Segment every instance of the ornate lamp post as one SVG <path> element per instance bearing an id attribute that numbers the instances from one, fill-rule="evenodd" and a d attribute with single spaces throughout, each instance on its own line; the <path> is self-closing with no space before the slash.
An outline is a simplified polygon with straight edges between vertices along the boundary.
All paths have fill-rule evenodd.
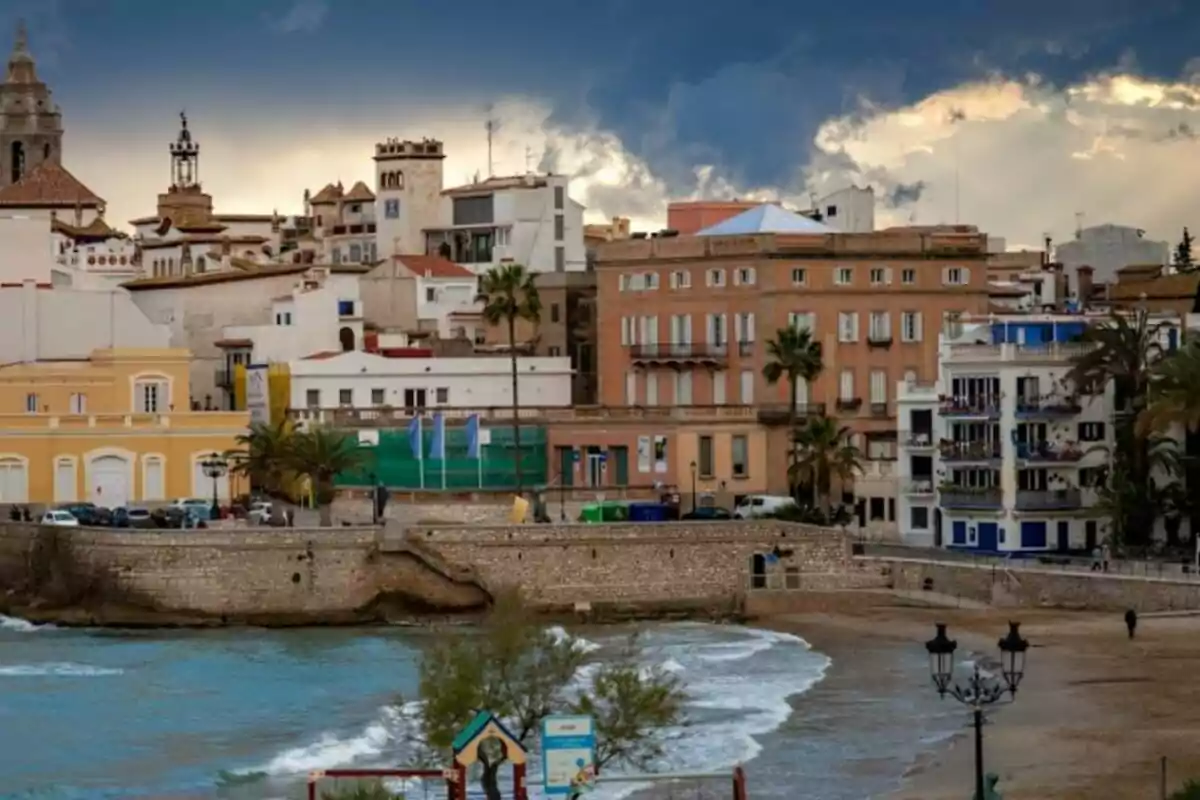
<path id="1" fill-rule="evenodd" d="M 1024 675 L 1025 657 L 1029 644 L 1019 633 L 1019 623 L 1010 621 L 1008 634 L 999 640 L 998 645 L 1001 652 L 1001 679 L 981 670 L 977 662 L 966 683 L 961 685 L 953 681 L 954 659 L 957 643 L 946 635 L 947 624 L 936 623 L 936 636 L 924 645 L 929 655 L 932 680 L 940 697 L 950 696 L 972 710 L 975 739 L 975 800 L 984 800 L 984 783 L 982 729 L 985 709 L 993 705 L 1012 701 Z"/>
<path id="2" fill-rule="evenodd" d="M 690 462 L 691 484 L 692 506 L 692 513 L 695 514 L 697 507 L 697 497 L 696 493 L 697 483 L 697 475 L 698 467 L 696 461 Z"/>
<path id="3" fill-rule="evenodd" d="M 213 497 L 210 519 L 220 519 L 219 485 L 218 480 L 228 472 L 228 462 L 218 454 L 214 452 L 202 461 L 201 465 L 206 476 L 212 480 L 213 488 Z"/>

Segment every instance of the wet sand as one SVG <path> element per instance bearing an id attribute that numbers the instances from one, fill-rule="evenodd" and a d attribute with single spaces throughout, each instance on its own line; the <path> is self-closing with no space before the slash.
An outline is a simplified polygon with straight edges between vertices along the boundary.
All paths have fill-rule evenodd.
<path id="1" fill-rule="evenodd" d="M 997 657 L 997 641 L 1006 631 L 1009 617 L 1022 622 L 1022 633 L 1031 641 L 1025 677 L 1015 703 L 994 710 L 984 731 L 984 768 L 1001 776 L 998 788 L 1007 800 L 1046 798 L 1069 800 L 1142 800 L 1159 797 L 1161 759 L 1167 757 L 1168 794 L 1190 777 L 1200 778 L 1200 617 L 1141 618 L 1136 639 L 1129 641 L 1121 616 L 1034 610 L 1014 611 L 911 608 L 881 597 L 878 604 L 840 612 L 783 616 L 770 621 L 767 626 L 803 635 L 817 650 L 853 652 L 853 641 L 876 636 L 924 651 L 923 644 L 933 635 L 933 622 L 948 622 L 950 635 L 959 642 L 960 661 L 973 651 Z M 974 766 L 968 709 L 961 708 L 963 730 L 910 764 L 902 788 L 889 796 L 894 800 L 964 800 L 973 794 Z M 870 691 L 870 673 L 836 656 L 833 669 L 857 671 L 865 693 Z M 928 677 L 910 690 L 935 695 Z M 944 702 L 951 710 L 958 705 L 948 698 Z"/>

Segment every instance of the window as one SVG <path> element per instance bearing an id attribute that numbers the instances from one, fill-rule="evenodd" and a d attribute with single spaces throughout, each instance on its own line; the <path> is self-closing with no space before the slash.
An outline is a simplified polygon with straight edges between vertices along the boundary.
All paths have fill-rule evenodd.
<path id="1" fill-rule="evenodd" d="M 361 263 L 362 259 L 362 248 L 360 244 L 354 243 L 349 246 L 349 261 L 352 263 Z"/>
<path id="2" fill-rule="evenodd" d="M 969 284 L 969 269 L 964 267 L 947 267 L 943 269 L 943 284 L 949 286 L 963 286 Z"/>
<path id="3" fill-rule="evenodd" d="M 659 377 L 658 373 L 651 372 L 646 375 L 646 405 L 651 406 L 658 406 L 658 387 Z"/>
<path id="4" fill-rule="evenodd" d="M 291 312 L 276 312 L 275 319 L 276 325 L 281 326 L 288 326 L 292 324 L 292 316 Z"/>
<path id="5" fill-rule="evenodd" d="M 854 370 L 846 369 L 840 373 L 839 386 L 839 400 L 850 400 L 854 399 Z"/>
<path id="6" fill-rule="evenodd" d="M 560 322 L 559 321 L 560 314 L 559 309 L 559 305 L 556 303 L 552 303 L 550 306 L 550 321 L 554 323 Z"/>
<path id="7" fill-rule="evenodd" d="M 741 403 L 744 405 L 752 405 L 754 402 L 754 386 L 755 374 L 753 370 L 747 369 L 741 371 L 740 378 L 740 383 Z"/>
<path id="8" fill-rule="evenodd" d="M 916 270 L 911 268 L 906 268 L 902 270 L 902 284 L 907 285 L 915 285 L 916 281 Z"/>
<path id="9" fill-rule="evenodd" d="M 943 314 L 943 333 L 951 338 L 955 338 L 961 335 L 962 331 L 961 319 L 962 315 L 962 311 L 945 311 Z"/>
<path id="10" fill-rule="evenodd" d="M 408 409 L 422 409 L 426 407 L 427 393 L 425 389 L 404 389 L 404 407 Z"/>
<path id="11" fill-rule="evenodd" d="M 883 497 L 871 497 L 869 500 L 869 519 L 872 521 L 881 521 L 885 520 L 886 512 L 886 505 Z"/>
<path id="12" fill-rule="evenodd" d="M 788 318 L 789 327 L 799 330 L 807 330 L 811 332 L 815 332 L 815 314 L 812 312 L 790 312 Z"/>
<path id="13" fill-rule="evenodd" d="M 853 280 L 853 269 L 848 267 L 845 267 L 836 269 L 835 278 L 835 283 L 838 285 L 850 285 Z"/>
<path id="14" fill-rule="evenodd" d="M 425 291 L 426 303 L 432 303 L 436 302 L 437 296 L 436 287 L 426 287 Z"/>
<path id="15" fill-rule="evenodd" d="M 735 332 L 736 338 L 739 343 L 753 343 L 755 340 L 755 314 L 752 312 L 740 312 L 735 317 Z"/>
<path id="16" fill-rule="evenodd" d="M 858 316 L 857 312 L 839 312 L 839 322 L 838 326 L 839 336 L 839 342 L 848 343 L 858 342 Z"/>
<path id="17" fill-rule="evenodd" d="M 833 218 L 837 217 L 838 209 L 836 205 L 828 205 L 825 214 L 826 218 Z"/>
<path id="18" fill-rule="evenodd" d="M 910 311 L 902 312 L 901 341 L 910 343 L 922 341 L 922 316 L 921 312 Z"/>
<path id="19" fill-rule="evenodd" d="M 306 392 L 306 407 L 310 409 L 316 409 L 320 408 L 320 389 L 308 389 Z"/>
<path id="20" fill-rule="evenodd" d="M 689 406 L 693 404 L 692 395 L 693 375 L 691 371 L 683 370 L 674 373 L 675 387 L 675 404 L 678 406 Z"/>
<path id="21" fill-rule="evenodd" d="M 145 381 L 138 381 L 135 385 L 135 413 L 159 413 L 165 410 L 169 403 L 168 396 L 168 384 L 164 381 L 149 380 Z"/>
<path id="22" fill-rule="evenodd" d="M 712 401 L 714 405 L 725 405 L 727 401 L 726 394 L 726 388 L 727 379 L 726 372 L 722 370 L 712 372 Z"/>
<path id="23" fill-rule="evenodd" d="M 554 189 L 554 207 L 556 210 L 560 210 L 564 208 L 565 200 L 565 191 L 563 186 L 556 186 Z"/>
<path id="24" fill-rule="evenodd" d="M 1078 424 L 1079 441 L 1084 442 L 1100 442 L 1105 440 L 1105 423 L 1101 422 L 1084 422 Z"/>
<path id="25" fill-rule="evenodd" d="M 557 357 L 561 356 L 561 348 L 557 346 L 550 346 L 548 349 L 548 356 L 553 357 Z"/>
<path id="26" fill-rule="evenodd" d="M 749 476 L 748 453 L 748 438 L 744 435 L 734 435 L 731 441 L 731 451 L 732 473 L 733 477 L 738 478 L 745 478 Z"/>
<path id="27" fill-rule="evenodd" d="M 658 344 L 658 321 L 656 316 L 646 316 L 641 318 L 640 323 L 640 339 L 642 344 L 649 345 L 654 345 Z"/>
<path id="28" fill-rule="evenodd" d="M 886 370 L 872 370 L 870 376 L 870 402 L 873 404 L 887 404 L 887 374 Z"/>
<path id="29" fill-rule="evenodd" d="M 400 214 L 400 203 L 399 199 L 386 199 L 384 206 L 385 218 L 392 219 L 397 219 Z"/>
<path id="30" fill-rule="evenodd" d="M 82 414 L 87 412 L 87 395 L 82 393 L 75 393 L 70 395 L 70 413 L 75 414 Z"/>
<path id="31" fill-rule="evenodd" d="M 339 406 L 344 407 L 353 407 L 353 389 L 339 389 Z"/>
<path id="32" fill-rule="evenodd" d="M 385 390 L 382 388 L 371 388 L 371 404 L 374 406 L 380 406 L 385 404 Z"/>
<path id="33" fill-rule="evenodd" d="M 709 269 L 706 274 L 706 286 L 713 287 L 719 288 L 725 286 L 725 273 L 724 269 Z"/>
<path id="34" fill-rule="evenodd" d="M 350 213 L 357 214 L 361 213 L 361 204 L 357 203 L 354 203 L 349 206 Z"/>
<path id="35" fill-rule="evenodd" d="M 882 268 L 871 268 L 869 274 L 871 286 L 877 286 L 885 284 L 885 270 Z"/>
<path id="36" fill-rule="evenodd" d="M 635 331 L 632 318 L 628 317 L 621 317 L 621 346 L 628 346 L 635 343 Z"/>
<path id="37" fill-rule="evenodd" d="M 660 286 L 659 274 L 655 272 L 643 274 L 643 285 L 646 290 L 658 290 Z"/>
<path id="38" fill-rule="evenodd" d="M 671 272 L 670 279 L 670 288 L 675 289 L 686 289 L 691 287 L 690 272 L 682 270 Z"/>
<path id="39" fill-rule="evenodd" d="M 1103 488 L 1106 468 L 1102 467 L 1091 467 L 1089 468 L 1081 468 L 1079 471 L 1079 483 L 1082 488 Z"/>
<path id="40" fill-rule="evenodd" d="M 630 290 L 631 276 L 626 274 L 621 274 L 619 277 L 619 285 L 618 287 L 620 292 L 624 292 Z"/>
<path id="41" fill-rule="evenodd" d="M 625 397 L 626 405 L 631 406 L 637 405 L 637 373 L 631 371 L 626 374 Z"/>
<path id="42" fill-rule="evenodd" d="M 561 214 L 557 214 L 554 219 L 554 237 L 555 241 L 562 241 L 564 238 L 564 216 Z"/>
<path id="43" fill-rule="evenodd" d="M 911 386 L 917 383 L 918 379 L 918 371 L 914 369 L 910 368 L 904 371 L 903 378 L 904 383 Z"/>
<path id="44" fill-rule="evenodd" d="M 449 402 L 449 387 L 438 387 L 435 391 L 435 396 L 437 404 L 445 404 Z"/>
<path id="45" fill-rule="evenodd" d="M 337 265 L 342 263 L 342 257 L 341 248 L 335 247 L 332 251 L 332 260 L 333 264 Z"/>
<path id="46" fill-rule="evenodd" d="M 890 314 L 887 312 L 872 311 L 869 317 L 869 339 L 878 342 L 891 341 Z"/>
<path id="47" fill-rule="evenodd" d="M 712 436 L 700 436 L 698 439 L 698 447 L 697 470 L 699 477 L 704 478 L 710 478 L 714 475 L 713 440 Z"/>
<path id="48" fill-rule="evenodd" d="M 724 346 L 727 342 L 726 317 L 724 314 L 707 314 L 707 341 L 709 345 L 719 348 Z"/>
<path id="49" fill-rule="evenodd" d="M 37 413 L 39 409 L 39 399 L 37 393 L 26 393 L 25 409 L 27 413 Z"/>
<path id="50" fill-rule="evenodd" d="M 921 530 L 928 529 L 929 525 L 929 508 L 924 506 L 914 506 L 910 508 L 910 519 L 912 528 Z"/>
<path id="51" fill-rule="evenodd" d="M 807 282 L 806 270 L 803 268 L 793 268 L 791 271 L 791 279 L 793 285 L 805 285 Z"/>
<path id="52" fill-rule="evenodd" d="M 565 272 L 565 248 L 562 246 L 555 246 L 555 272 Z M 658 288 L 656 284 L 654 288 Z"/>
<path id="53" fill-rule="evenodd" d="M 734 274 L 734 281 L 735 285 L 752 286 L 756 284 L 756 270 L 752 267 L 744 267 L 736 270 Z"/>
<path id="54" fill-rule="evenodd" d="M 670 319 L 670 343 L 674 345 L 690 345 L 692 338 L 691 315 L 673 315 Z"/>

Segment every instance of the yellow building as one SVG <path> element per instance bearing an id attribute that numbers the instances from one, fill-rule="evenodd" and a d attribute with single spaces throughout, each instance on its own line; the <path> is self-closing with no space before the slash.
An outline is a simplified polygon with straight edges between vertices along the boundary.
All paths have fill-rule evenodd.
<path id="1" fill-rule="evenodd" d="M 236 446 L 236 437 L 247 429 L 248 412 L 196 411 L 189 410 L 188 349 L 136 349 L 94 350 L 88 359 L 0 365 L 0 503 L 51 504 L 88 501 L 109 508 L 133 504 L 156 504 L 182 497 L 211 497 L 214 482 L 204 474 L 202 462 L 214 453 L 222 453 Z M 229 475 L 218 480 L 218 492 L 223 499 L 231 496 Z"/>

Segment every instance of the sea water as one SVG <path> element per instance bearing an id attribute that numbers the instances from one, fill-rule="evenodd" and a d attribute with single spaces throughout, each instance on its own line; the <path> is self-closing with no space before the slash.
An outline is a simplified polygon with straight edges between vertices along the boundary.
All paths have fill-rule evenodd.
<path id="1" fill-rule="evenodd" d="M 0 617 L 0 797 L 54 800 L 101 800 L 105 798 L 196 797 L 262 798 L 296 796 L 309 771 L 322 768 L 405 764 L 411 729 L 410 717 L 419 661 L 431 632 L 402 628 L 135 632 L 61 629 Z M 685 724 L 664 732 L 666 755 L 655 771 L 709 771 L 752 761 L 793 712 L 789 700 L 810 690 L 830 668 L 830 660 L 796 636 L 740 627 L 684 623 L 639 628 L 645 663 L 677 674 L 688 693 Z M 591 629 L 575 642 L 595 659 L 622 643 L 629 629 Z M 638 786 L 603 787 L 596 800 L 629 795 Z M 594 665 L 584 667 L 577 681 L 585 682 Z M 786 796 L 760 790 L 755 797 Z"/>

